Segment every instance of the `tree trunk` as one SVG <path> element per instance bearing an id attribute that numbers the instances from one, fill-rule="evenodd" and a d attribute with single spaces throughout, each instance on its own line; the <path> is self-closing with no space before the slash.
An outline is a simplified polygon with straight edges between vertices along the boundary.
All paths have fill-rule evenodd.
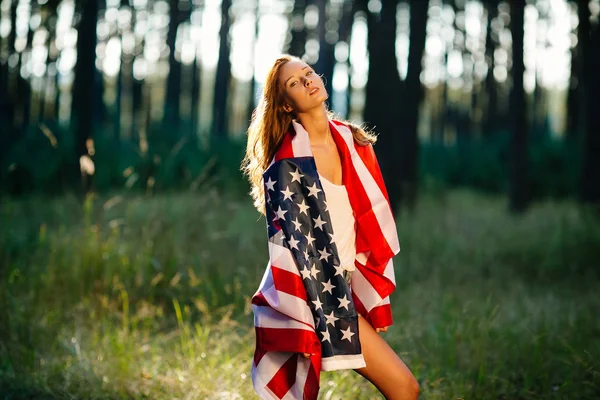
<path id="1" fill-rule="evenodd" d="M 256 93 L 255 67 L 253 62 L 251 63 L 252 75 L 249 84 L 249 94 L 247 114 L 247 120 L 248 124 L 250 123 L 257 99 Z M 256 47 L 256 43 L 259 33 L 260 12 L 259 1 L 260 0 L 256 0 L 255 11 L 255 20 L 254 41 L 252 45 L 251 54 L 251 60 L 254 60 Z M 295 2 L 293 7 L 296 7 L 297 2 Z M 292 32 L 292 43 L 293 39 L 294 32 Z"/>
<path id="2" fill-rule="evenodd" d="M 402 201 L 412 208 L 416 202 L 418 179 L 418 132 L 419 108 L 423 94 L 423 90 L 420 80 L 422 68 L 422 59 L 425 47 L 427 16 L 429 0 L 412 0 L 410 4 L 410 25 L 408 65 L 406 80 L 406 90 L 405 94 L 406 102 L 403 107 L 406 126 L 400 137 L 401 141 L 400 145 L 399 164 L 398 169 L 401 183 L 400 194 Z"/>
<path id="3" fill-rule="evenodd" d="M 355 13 L 357 9 L 357 2 L 345 0 L 342 6 L 342 11 L 339 28 L 339 41 L 345 42 L 348 47 L 348 57 L 350 52 L 352 27 L 353 25 Z M 346 101 L 346 113 L 343 117 L 348 118 L 350 114 L 350 110 L 352 93 L 351 79 L 352 67 L 349 56 L 346 62 L 348 66 L 347 86 L 345 99 Z"/>
<path id="4" fill-rule="evenodd" d="M 581 201 L 588 203 L 592 203 L 600 206 L 600 112 L 598 112 L 598 107 L 594 100 L 594 95 L 600 94 L 600 24 L 591 25 L 587 23 L 588 35 L 583 31 L 581 36 L 587 36 L 583 44 L 584 76 L 585 80 L 582 86 L 585 90 L 583 97 L 587 101 L 585 102 L 586 118 L 586 127 L 583 140 L 583 160 L 581 184 Z"/>
<path id="5" fill-rule="evenodd" d="M 367 1 L 361 2 L 361 7 L 367 14 L 368 33 L 367 42 L 369 57 L 369 66 L 365 104 L 363 112 L 363 119 L 370 127 L 374 127 L 379 134 L 379 140 L 380 144 L 375 147 L 387 187 L 393 213 L 397 214 L 400 201 L 399 171 L 402 167 L 403 159 L 398 162 L 400 149 L 399 137 L 402 130 L 398 116 L 401 105 L 400 99 L 401 83 L 397 68 L 397 63 L 395 54 L 396 12 L 397 1 L 391 0 L 383 0 L 380 14 L 374 14 L 367 10 Z"/>
<path id="6" fill-rule="evenodd" d="M 227 137 L 227 104 L 230 76 L 230 66 L 229 55 L 230 44 L 228 39 L 228 35 L 231 23 L 229 13 L 232 0 L 222 0 L 221 9 L 222 15 L 220 33 L 220 43 L 219 54 L 215 82 L 213 109 L 212 134 L 216 137 Z"/>
<path id="7" fill-rule="evenodd" d="M 586 75 L 586 52 L 589 45 L 590 20 L 589 0 L 577 0 L 578 16 L 579 22 L 577 30 L 577 36 L 578 40 L 577 45 L 572 51 L 570 86 L 569 88 L 567 108 L 567 138 L 575 139 L 583 137 L 587 125 L 586 96 L 586 89 L 585 85 Z"/>
<path id="8" fill-rule="evenodd" d="M 527 178 L 528 171 L 527 164 L 527 128 L 525 110 L 525 96 L 523 82 L 524 67 L 523 50 L 524 28 L 524 10 L 525 4 L 520 0 L 511 0 L 510 5 L 513 60 L 512 78 L 513 82 L 510 95 L 510 101 L 512 118 L 510 152 L 509 185 L 509 207 L 511 212 L 522 212 L 528 207 Z"/>
<path id="9" fill-rule="evenodd" d="M 167 84 L 164 109 L 165 113 L 163 119 L 163 127 L 170 132 L 176 131 L 178 127 L 179 121 L 181 86 L 181 64 L 175 59 L 177 31 L 181 20 L 180 10 L 178 9 L 179 0 L 169 0 L 169 29 L 167 35 L 167 45 L 169 48 L 169 71 L 167 79 Z"/>
<path id="10" fill-rule="evenodd" d="M 0 93 L 5 93 L 6 95 L 0 97 L 0 105 L 2 105 L 2 109 L 6 109 L 8 125 L 11 129 L 15 127 L 15 104 L 14 100 L 15 92 L 15 86 L 14 81 L 11 80 L 11 73 L 7 60 L 2 66 L 2 70 L 3 72 L 0 81 Z M 7 38 L 8 54 L 11 55 L 15 54 L 16 27 L 17 5 L 17 1 L 15 0 L 11 2 L 10 13 L 10 17 L 11 29 Z M 20 72 L 18 70 L 13 76 L 19 76 Z"/>
<path id="11" fill-rule="evenodd" d="M 291 55 L 302 57 L 305 52 L 305 47 L 307 36 L 307 32 L 304 23 L 304 17 L 308 0 L 295 0 L 294 3 L 291 15 L 291 40 L 287 52 Z M 258 16 L 258 11 L 256 15 Z"/>
<path id="12" fill-rule="evenodd" d="M 96 0 L 82 0 L 81 18 L 77 28 L 78 36 L 77 45 L 77 61 L 75 67 L 75 79 L 73 85 L 72 120 L 74 127 L 73 131 L 75 135 L 75 159 L 71 167 L 74 174 L 81 173 L 79 183 L 84 186 L 77 185 L 85 192 L 90 191 L 92 186 L 92 172 L 84 169 L 80 164 L 82 157 L 87 157 L 91 160 L 93 155 L 88 150 L 87 141 L 93 137 L 93 98 L 89 88 L 94 88 L 96 36 L 98 5 Z"/>
<path id="13" fill-rule="evenodd" d="M 497 128 L 497 91 L 496 82 L 493 73 L 494 65 L 495 67 L 494 53 L 496 45 L 492 31 L 492 21 L 498 16 L 498 7 L 497 0 L 488 0 L 485 4 L 488 13 L 487 28 L 485 50 L 485 55 L 488 69 L 485 81 L 485 86 L 487 94 L 487 108 L 486 117 L 484 125 L 484 133 L 488 135 L 492 134 Z"/>
<path id="14" fill-rule="evenodd" d="M 329 36 L 333 32 L 329 32 L 326 27 L 327 23 L 330 18 L 328 11 L 332 6 L 331 2 L 327 0 L 322 0 L 318 2 L 319 18 L 318 23 L 319 45 L 319 54 L 317 62 L 315 66 L 316 72 L 324 76 L 325 88 L 329 96 L 328 102 L 331 103 L 333 96 L 333 89 L 332 85 L 333 77 L 333 72 L 335 64 L 334 43 Z"/>
<path id="15" fill-rule="evenodd" d="M 194 139 L 198 137 L 199 131 L 200 111 L 199 107 L 200 101 L 201 75 L 202 71 L 201 64 L 196 53 L 192 64 L 192 71 L 191 106 L 191 129 L 190 134 Z"/>

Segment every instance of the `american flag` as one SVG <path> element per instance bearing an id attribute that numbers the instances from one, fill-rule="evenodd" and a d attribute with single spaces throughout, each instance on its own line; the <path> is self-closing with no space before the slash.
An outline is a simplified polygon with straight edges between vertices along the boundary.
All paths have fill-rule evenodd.
<path id="1" fill-rule="evenodd" d="M 285 136 L 270 165 L 263 174 L 269 251 L 269 262 L 259 287 L 252 299 L 256 337 L 256 346 L 252 366 L 252 380 L 255 391 L 262 399 L 316 399 L 319 391 L 320 371 L 361 368 L 365 366 L 358 334 L 358 313 L 376 328 L 393 324 L 389 298 L 396 286 L 392 258 L 400 249 L 387 193 L 372 145 L 362 146 L 355 143 L 350 128 L 342 122 L 331 120 L 330 128 L 341 158 L 343 179 L 356 220 L 356 260 L 350 288 L 345 279 L 338 255 L 328 207 L 327 200 L 318 175 L 307 132 L 297 121 L 292 122 L 293 128 Z M 315 353 L 308 360 L 302 353 Z"/>

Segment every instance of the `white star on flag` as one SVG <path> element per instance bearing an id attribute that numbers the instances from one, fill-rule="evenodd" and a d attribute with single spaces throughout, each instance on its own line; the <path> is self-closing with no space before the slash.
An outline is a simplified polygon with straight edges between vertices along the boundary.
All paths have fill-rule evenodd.
<path id="1" fill-rule="evenodd" d="M 301 232 L 301 223 L 299 222 L 297 217 L 292 221 L 293 225 L 294 223 L 295 229 L 296 230 L 300 232 Z"/>
<path id="2" fill-rule="evenodd" d="M 300 178 L 304 176 L 304 175 L 299 173 L 299 169 L 297 167 L 295 172 L 289 172 L 292 176 L 292 181 L 290 182 L 294 182 L 296 179 L 300 184 Z"/>
<path id="3" fill-rule="evenodd" d="M 311 195 L 318 199 L 318 193 L 321 192 L 321 189 L 317 188 L 317 186 L 316 182 L 312 185 L 314 186 L 307 186 L 310 192 L 308 196 L 312 196 Z"/>
<path id="4" fill-rule="evenodd" d="M 317 278 L 317 274 L 320 272 L 315 266 L 315 264 L 313 264 L 310 270 L 310 273 L 313 277 L 315 279 Z"/>
<path id="5" fill-rule="evenodd" d="M 330 244 L 335 243 L 336 243 L 334 234 L 333 233 L 329 233 L 330 237 Z"/>
<path id="6" fill-rule="evenodd" d="M 303 213 L 308 216 L 307 210 L 310 208 L 309 206 L 305 204 L 305 200 L 301 200 L 303 201 L 299 204 L 296 205 L 298 205 L 300 209 L 300 213 Z"/>
<path id="7" fill-rule="evenodd" d="M 315 305 L 315 310 L 322 309 L 322 303 L 318 297 L 317 300 L 312 301 Z"/>
<path id="8" fill-rule="evenodd" d="M 320 252 L 320 256 L 319 260 L 324 259 L 327 261 L 327 259 L 331 254 L 327 252 L 326 247 L 324 247 L 323 250 L 318 250 L 319 254 Z"/>
<path id="9" fill-rule="evenodd" d="M 287 214 L 287 210 L 283 210 L 280 205 L 278 210 L 276 212 L 278 219 L 286 220 L 284 216 L 286 212 Z"/>
<path id="10" fill-rule="evenodd" d="M 320 214 L 317 218 L 313 218 L 313 222 L 314 220 L 315 222 L 316 227 L 322 230 L 323 230 L 322 225 L 323 225 L 327 222 L 322 220 Z"/>
<path id="11" fill-rule="evenodd" d="M 316 240 L 314 239 L 316 238 L 313 238 L 310 232 L 309 232 L 307 236 L 306 235 L 307 243 L 307 247 L 313 244 L 311 243 Z"/>
<path id="12" fill-rule="evenodd" d="M 271 177 L 270 176 L 267 182 L 265 182 L 265 183 L 269 191 L 270 190 L 274 190 L 274 186 L 277 181 L 272 181 Z"/>
<path id="13" fill-rule="evenodd" d="M 351 338 L 355 333 L 351 331 L 350 326 L 348 326 L 347 330 L 344 330 L 340 329 L 343 335 L 342 340 L 345 339 L 346 339 L 351 342 L 352 342 L 352 340 Z"/>
<path id="14" fill-rule="evenodd" d="M 322 334 L 323 338 L 322 341 L 327 341 L 331 342 L 330 338 L 330 334 L 326 327 L 325 331 L 318 331 Z"/>
<path id="15" fill-rule="evenodd" d="M 300 242 L 299 241 L 295 239 L 293 235 L 292 235 L 288 241 L 288 243 L 290 246 L 290 248 L 295 248 L 293 249 L 299 250 L 298 246 L 296 245 Z"/>
<path id="16" fill-rule="evenodd" d="M 306 268 L 301 269 L 300 272 L 304 280 L 305 279 L 310 279 L 310 277 L 311 273 L 309 269 L 305 267 Z"/>
<path id="17" fill-rule="evenodd" d="M 326 318 L 326 325 L 329 324 L 330 324 L 333 326 L 335 326 L 335 321 L 339 320 L 339 318 L 335 317 L 333 311 L 329 314 L 330 315 L 324 314 Z"/>
<path id="18" fill-rule="evenodd" d="M 331 293 L 332 295 L 332 291 L 331 290 L 337 286 L 331 284 L 331 279 L 330 279 L 326 282 L 320 282 L 322 283 L 324 287 L 322 292 L 328 291 L 330 295 Z"/>
<path id="19" fill-rule="evenodd" d="M 343 298 L 338 298 L 339 302 L 340 300 L 340 305 L 337 307 L 339 308 L 343 307 L 347 309 L 345 310 L 348 310 L 348 304 L 351 302 L 345 297 L 347 297 L 345 294 Z"/>
<path id="20" fill-rule="evenodd" d="M 335 271 L 336 271 L 334 275 L 335 276 L 339 275 L 343 276 L 343 274 L 344 268 L 342 266 L 338 266 L 334 265 Z"/>
<path id="21" fill-rule="evenodd" d="M 280 192 L 284 194 L 284 198 L 283 199 L 284 201 L 288 199 L 291 200 L 291 195 L 292 197 L 293 192 L 289 190 L 289 186 L 286 186 L 286 190 Z"/>

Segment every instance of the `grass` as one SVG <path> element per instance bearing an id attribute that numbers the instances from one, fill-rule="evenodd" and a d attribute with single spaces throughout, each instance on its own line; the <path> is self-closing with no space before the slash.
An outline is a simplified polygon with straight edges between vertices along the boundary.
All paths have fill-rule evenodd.
<path id="1" fill-rule="evenodd" d="M 138 399 L 255 399 L 250 373 L 254 336 L 250 298 L 257 288 L 268 259 L 264 221 L 252 208 L 250 199 L 236 200 L 209 190 L 201 194 L 184 193 L 150 197 L 121 194 L 89 199 L 82 205 L 74 198 L 3 200 L 0 204 L 0 392 L 5 399 Z M 383 335 L 419 379 L 423 399 L 600 399 L 600 298 L 596 295 L 600 265 L 600 223 L 591 213 L 568 201 L 539 203 L 521 218 L 507 215 L 505 199 L 455 191 L 435 196 L 424 196 L 415 212 L 397 217 L 402 252 L 395 258 L 397 289 L 391 298 L 395 324 Z M 372 385 L 352 371 L 322 372 L 320 399 L 381 399 Z"/>

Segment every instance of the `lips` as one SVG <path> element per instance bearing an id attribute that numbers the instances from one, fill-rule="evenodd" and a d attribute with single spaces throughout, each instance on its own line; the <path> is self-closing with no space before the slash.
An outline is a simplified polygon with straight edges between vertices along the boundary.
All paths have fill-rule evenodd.
<path id="1" fill-rule="evenodd" d="M 316 87 L 312 89 L 311 90 L 309 93 L 309 95 L 312 95 L 319 91 L 319 88 Z"/>

